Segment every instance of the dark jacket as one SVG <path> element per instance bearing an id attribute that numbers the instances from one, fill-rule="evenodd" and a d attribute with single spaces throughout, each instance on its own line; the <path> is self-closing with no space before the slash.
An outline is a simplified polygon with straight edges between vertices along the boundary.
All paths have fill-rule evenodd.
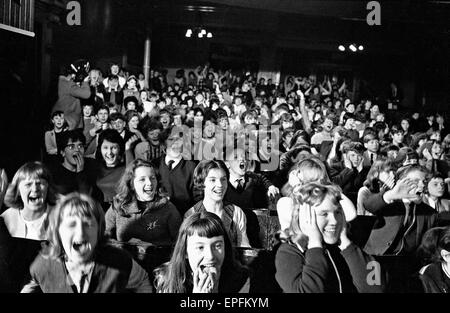
<path id="1" fill-rule="evenodd" d="M 405 204 L 401 201 L 396 201 L 388 205 L 383 199 L 384 192 L 368 196 L 364 203 L 366 210 L 375 215 L 377 219 L 364 249 L 368 253 L 374 255 L 382 255 L 391 254 L 392 250 L 397 251 L 402 246 L 399 255 L 408 255 L 414 252 L 421 242 L 423 234 L 429 229 L 437 225 L 438 221 L 438 217 L 435 210 L 423 202 L 415 205 L 415 209 L 411 212 L 411 223 L 405 228 L 403 225 L 405 219 L 406 211 Z"/>
<path id="2" fill-rule="evenodd" d="M 151 293 L 153 289 L 150 281 L 148 275 L 142 267 L 136 263 L 128 253 L 118 248 L 107 246 L 98 247 L 94 268 L 89 285 L 88 293 L 117 293 L 131 291 L 142 293 Z M 31 292 L 58 293 L 76 293 L 77 290 L 70 276 L 62 259 L 52 259 L 39 255 L 30 267 L 32 282 L 24 287 L 24 291 Z"/>
<path id="3" fill-rule="evenodd" d="M 183 159 L 170 171 L 165 161 L 165 155 L 160 156 L 162 157 L 153 160 L 153 163 L 161 178 L 161 183 L 167 193 L 169 194 L 170 200 L 176 207 L 180 213 L 180 215 L 184 215 L 185 212 L 195 204 L 198 199 L 197 191 L 194 192 L 194 179 L 193 175 L 196 164 L 192 161 Z"/>
<path id="4" fill-rule="evenodd" d="M 350 244 L 346 249 L 342 251 L 335 245 L 326 246 L 323 248 L 317 248 L 307 249 L 306 252 L 301 252 L 297 246 L 289 243 L 283 243 L 279 248 L 275 257 L 276 275 L 276 279 L 284 293 L 339 293 L 341 285 L 342 292 L 346 293 L 361 292 L 382 292 L 384 288 L 383 280 L 380 279 L 380 284 L 369 285 L 367 281 L 368 274 L 367 265 L 375 259 L 367 254 L 354 244 Z"/>
<path id="5" fill-rule="evenodd" d="M 425 293 L 450 293 L 450 278 L 446 276 L 442 268 L 441 263 L 432 263 L 422 269 L 419 276 Z"/>

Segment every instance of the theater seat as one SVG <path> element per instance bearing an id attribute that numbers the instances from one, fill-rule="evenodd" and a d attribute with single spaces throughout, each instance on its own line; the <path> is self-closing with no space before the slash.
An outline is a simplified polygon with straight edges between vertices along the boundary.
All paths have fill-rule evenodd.
<path id="1" fill-rule="evenodd" d="M 275 251 L 263 249 L 241 248 L 236 248 L 236 251 L 238 259 L 251 270 L 251 280 L 250 293 L 281 293 L 282 291 L 275 279 Z"/>
<path id="2" fill-rule="evenodd" d="M 374 224 L 377 218 L 376 216 L 366 216 L 358 215 L 355 219 L 349 222 L 348 233 L 349 239 L 354 243 L 363 249 L 371 233 Z"/>

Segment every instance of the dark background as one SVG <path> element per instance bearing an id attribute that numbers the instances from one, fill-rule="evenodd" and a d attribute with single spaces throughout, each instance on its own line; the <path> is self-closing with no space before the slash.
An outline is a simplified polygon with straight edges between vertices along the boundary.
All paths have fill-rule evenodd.
<path id="1" fill-rule="evenodd" d="M 379 95 L 382 102 L 391 81 L 397 82 L 404 94 L 403 109 L 414 108 L 421 110 L 448 110 L 450 79 L 450 1 L 409 0 L 381 1 L 381 26 L 370 26 L 366 23 L 367 1 L 311 0 L 213 0 L 206 1 L 158 0 L 81 0 L 82 26 L 67 26 L 66 0 L 35 0 L 35 38 L 0 30 L 0 97 L 1 105 L 0 128 L 2 147 L 0 165 L 6 168 L 10 177 L 19 166 L 28 160 L 39 159 L 45 131 L 49 121 L 49 112 L 56 99 L 56 84 L 60 66 L 79 58 L 86 58 L 105 71 L 112 60 L 118 62 L 133 72 L 141 70 L 144 56 L 144 42 L 147 35 L 151 40 L 151 68 L 193 68 L 209 61 L 214 68 L 248 69 L 281 73 L 281 78 L 288 74 L 336 73 L 352 79 L 356 101 L 362 95 Z M 215 34 L 211 39 L 185 38 L 186 29 L 201 26 Z M 353 42 L 364 45 L 365 49 L 362 53 L 339 52 L 337 48 L 339 44 L 347 45 Z"/>

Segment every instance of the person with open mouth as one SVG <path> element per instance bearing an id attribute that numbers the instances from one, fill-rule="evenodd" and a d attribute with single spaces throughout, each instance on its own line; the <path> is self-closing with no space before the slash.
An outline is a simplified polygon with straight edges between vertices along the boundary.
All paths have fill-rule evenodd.
<path id="1" fill-rule="evenodd" d="M 106 210 L 110 205 L 116 193 L 116 187 L 125 170 L 125 144 L 124 140 L 116 130 L 112 129 L 107 129 L 100 133 L 95 157 L 98 162 L 98 169 L 96 175 L 96 184 L 103 194 L 103 201 L 102 205 Z"/>
<path id="2" fill-rule="evenodd" d="M 107 245 L 104 234 L 105 224 L 103 210 L 97 202 L 85 194 L 71 193 L 59 200 L 54 210 L 49 213 L 49 243 L 43 247 L 41 252 L 30 266 L 31 279 L 22 289 L 21 293 L 118 293 L 128 292 L 151 293 L 153 289 L 147 273 L 141 266 L 136 263 L 129 254 L 119 248 Z"/>
<path id="3" fill-rule="evenodd" d="M 125 242 L 132 240 L 138 240 L 154 244 L 160 246 L 168 246 L 174 243 L 182 220 L 181 216 L 174 204 L 169 199 L 166 193 L 164 193 L 154 168 L 148 161 L 137 159 L 128 165 L 118 185 L 118 193 L 114 198 L 113 204 L 106 213 L 106 233 L 110 238 Z"/>
<path id="4" fill-rule="evenodd" d="M 364 205 L 367 210 L 377 216 L 378 222 L 375 223 L 365 247 L 366 252 L 376 255 L 390 255 L 411 256 L 420 244 L 420 240 L 427 230 L 442 223 L 447 223 L 448 216 L 444 215 L 440 215 L 431 207 L 423 202 L 424 193 L 426 189 L 426 180 L 429 172 L 426 168 L 419 165 L 411 165 L 401 168 L 397 174 L 398 179 L 395 185 L 392 189 L 372 195 L 364 201 Z"/>
<path id="5" fill-rule="evenodd" d="M 5 204 L 10 208 L 1 214 L 7 228 L 12 237 L 23 238 L 37 240 L 46 240 L 47 220 L 47 214 L 55 204 L 56 196 L 53 186 L 50 172 L 42 163 L 37 161 L 27 163 L 20 167 L 15 174 L 11 183 L 5 195 Z"/>
<path id="6" fill-rule="evenodd" d="M 247 219 L 241 208 L 231 203 L 223 201 L 227 189 L 229 177 L 229 171 L 223 161 L 210 161 L 204 160 L 198 164 L 194 171 L 194 186 L 203 193 L 203 200 L 199 201 L 185 213 L 184 218 L 188 217 L 194 213 L 207 211 L 215 214 L 220 217 L 223 223 L 233 245 L 239 247 L 250 247 L 249 241 L 246 230 Z"/>
<path id="7" fill-rule="evenodd" d="M 220 218 L 214 213 L 205 211 L 194 213 L 185 219 L 180 229 L 170 261 L 162 265 L 154 270 L 156 293 L 248 293 L 251 285 L 248 269 L 238 263 L 234 256 L 232 246 L 226 230 Z"/>

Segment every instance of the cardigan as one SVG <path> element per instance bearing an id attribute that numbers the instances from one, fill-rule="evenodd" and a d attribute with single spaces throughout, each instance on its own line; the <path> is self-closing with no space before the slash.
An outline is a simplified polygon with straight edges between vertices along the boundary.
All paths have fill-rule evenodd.
<path id="1" fill-rule="evenodd" d="M 155 201 L 145 203 L 141 202 L 145 207 L 143 211 L 137 201 L 135 201 L 121 207 L 125 214 L 120 214 L 112 205 L 105 214 L 106 225 L 106 234 L 112 238 L 125 242 L 133 239 L 137 239 L 157 245 L 170 245 L 175 242 L 182 219 L 175 206 L 166 198 L 162 198 Z"/>
<path id="2" fill-rule="evenodd" d="M 96 248 L 95 263 L 87 293 L 121 293 L 131 291 L 138 293 L 151 293 L 153 289 L 147 273 L 126 251 L 110 246 L 100 246 Z M 22 293 L 34 293 L 38 292 L 49 293 L 76 293 L 77 290 L 73 281 L 67 270 L 63 258 L 54 259 L 44 256 L 40 253 L 30 267 L 31 282 L 23 287 Z"/>
<path id="3" fill-rule="evenodd" d="M 242 247 L 250 247 L 249 241 L 246 230 L 246 216 L 242 210 L 238 207 L 233 204 L 229 203 L 223 203 L 223 211 L 222 216 L 220 216 L 221 219 L 228 236 L 233 246 Z M 201 200 L 185 213 L 184 218 L 185 219 L 191 215 L 198 212 L 205 212 L 206 210 L 203 204 L 203 200 Z"/>

